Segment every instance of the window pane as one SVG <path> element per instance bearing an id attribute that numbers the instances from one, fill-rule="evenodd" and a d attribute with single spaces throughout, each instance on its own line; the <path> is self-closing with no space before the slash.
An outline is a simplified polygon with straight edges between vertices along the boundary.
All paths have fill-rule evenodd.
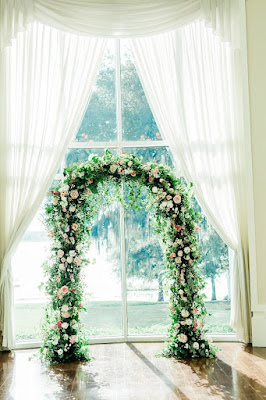
<path id="1" fill-rule="evenodd" d="M 168 295 L 164 288 L 165 272 L 164 274 L 165 266 L 164 253 L 160 244 L 160 238 L 155 233 L 148 213 L 143 209 L 139 211 L 134 210 L 126 211 L 125 227 L 126 251 L 127 300 L 128 324 L 128 331 L 129 335 L 166 335 L 169 323 Z M 142 197 L 146 197 L 146 191 L 143 189 Z"/>
<path id="2" fill-rule="evenodd" d="M 74 163 L 79 164 L 86 162 L 91 154 L 95 154 L 99 156 L 103 156 L 105 150 L 101 148 L 93 148 L 89 149 L 85 148 L 71 148 L 69 149 L 68 149 L 65 156 L 65 160 L 66 166 L 68 166 L 74 164 Z M 118 153 L 117 149 L 111 149 L 111 151 L 114 155 Z"/>
<path id="3" fill-rule="evenodd" d="M 212 226 L 208 221 L 204 215 L 200 226 L 199 241 L 202 254 L 201 260 L 199 264 L 199 271 L 206 282 L 206 287 L 204 291 L 206 296 L 205 303 L 207 310 L 211 315 L 206 317 L 205 323 L 208 333 L 220 333 L 218 334 L 234 333 L 234 332 L 230 325 L 231 302 L 230 287 L 230 277 L 229 260 L 228 247 L 223 241 Z M 200 210 L 199 204 L 195 204 L 196 210 Z"/>
<path id="4" fill-rule="evenodd" d="M 137 141 L 141 140 L 146 141 L 157 140 L 161 140 L 161 136 L 153 116 L 140 81 L 133 62 L 133 55 L 127 41 L 123 40 L 121 42 L 121 85 L 122 107 L 122 124 L 123 140 L 130 141 Z"/>
<path id="5" fill-rule="evenodd" d="M 174 168 L 174 164 L 171 153 L 170 152 L 167 147 L 155 147 L 135 148 L 131 147 L 133 148 L 125 148 L 124 147 L 123 152 L 136 155 L 136 156 L 141 157 L 144 163 L 149 162 L 153 162 L 165 164 L 171 168 Z"/>
<path id="6" fill-rule="evenodd" d="M 44 315 L 44 309 L 47 300 L 44 293 L 38 286 L 44 281 L 42 265 L 46 260 L 47 252 L 49 245 L 47 234 L 43 225 L 39 220 L 42 209 L 40 210 L 25 233 L 12 260 L 12 268 L 14 280 L 15 321 L 16 338 L 17 342 L 34 340 L 41 341 L 41 322 Z"/>
<path id="7" fill-rule="evenodd" d="M 76 135 L 75 141 L 84 142 L 100 142 L 98 141 L 106 142 L 115 141 L 117 137 L 116 110 L 116 89 L 115 85 L 116 67 L 115 42 L 112 40 L 108 40 L 108 45 L 101 64 L 97 80 L 87 109 L 84 116 L 80 127 Z"/>
<path id="8" fill-rule="evenodd" d="M 116 203 L 105 208 L 101 209 L 93 224 L 91 239 L 91 245 L 85 257 L 91 261 L 85 268 L 85 280 L 87 296 L 87 300 L 85 305 L 87 312 L 82 317 L 85 327 L 85 334 L 90 337 L 113 336 L 122 336 L 122 330 L 123 315 L 122 306 L 121 283 L 120 237 L 120 205 Z"/>

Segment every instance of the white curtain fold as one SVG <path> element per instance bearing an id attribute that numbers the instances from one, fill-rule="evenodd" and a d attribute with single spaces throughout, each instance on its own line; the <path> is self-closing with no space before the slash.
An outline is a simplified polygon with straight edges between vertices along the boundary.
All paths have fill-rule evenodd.
<path id="1" fill-rule="evenodd" d="M 11 39 L 16 36 L 17 32 L 25 28 L 28 23 L 34 21 L 69 32 L 100 37 L 136 37 L 153 35 L 172 30 L 200 19 L 213 29 L 216 34 L 222 36 L 224 40 L 234 43 L 234 47 L 239 46 L 239 26 L 238 21 L 240 0 L 121 0 L 5 0 L 0 1 L 0 24 L 1 28 L 0 43 L 0 49 L 11 43 Z"/>
<path id="2" fill-rule="evenodd" d="M 241 70 L 237 70 L 236 53 L 209 29 L 199 22 L 172 32 L 148 38 L 132 39 L 131 43 L 137 69 L 160 131 L 168 142 L 174 156 L 180 163 L 186 179 L 193 182 L 196 196 L 206 215 L 222 238 L 235 252 L 235 259 L 233 271 L 232 326 L 236 329 L 237 337 L 245 342 L 249 342 L 251 337 L 248 251 L 247 204 L 244 139 L 241 121 L 241 107 L 238 103 L 239 91 L 236 74 L 241 75 Z"/>
<path id="3" fill-rule="evenodd" d="M 38 23 L 29 24 L 26 31 L 18 34 L 11 47 L 7 47 L 0 55 L 0 83 L 2 88 L 0 110 L 0 146 L 1 150 L 0 169 L 0 196 L 1 202 L 0 219 L 0 327 L 3 337 L 2 347 L 11 348 L 14 344 L 14 333 L 12 321 L 12 284 L 10 264 L 11 258 L 23 234 L 44 198 L 69 143 L 78 128 L 87 105 L 98 70 L 106 42 L 104 39 L 86 38 L 56 30 Z"/>

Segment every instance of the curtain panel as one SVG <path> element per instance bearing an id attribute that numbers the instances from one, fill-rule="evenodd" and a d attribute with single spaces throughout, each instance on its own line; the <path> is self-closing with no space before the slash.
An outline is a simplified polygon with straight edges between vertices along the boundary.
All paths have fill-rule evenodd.
<path id="1" fill-rule="evenodd" d="M 221 36 L 226 41 L 231 42 L 235 48 L 239 45 L 238 25 L 239 5 L 240 0 L 121 0 L 5 0 L 0 1 L 0 24 L 1 28 L 0 49 L 11 43 L 12 38 L 16 37 L 17 33 L 26 27 L 27 23 L 34 21 L 40 22 L 46 25 L 66 31 L 86 35 L 101 37 L 128 37 L 149 36 L 172 30 L 189 23 L 200 19 L 205 21 L 206 26 L 211 27 L 216 34 Z"/>
<path id="2" fill-rule="evenodd" d="M 172 32 L 152 37 L 131 40 L 136 65 L 140 78 L 160 131 L 169 144 L 175 158 L 181 164 L 186 180 L 193 183 L 196 196 L 205 214 L 221 237 L 234 252 L 232 303 L 232 325 L 236 330 L 238 338 L 247 343 L 251 340 L 251 320 L 249 278 L 247 204 L 244 135 L 241 96 L 238 76 L 242 76 L 240 66 L 237 62 L 239 54 L 213 34 L 202 23 L 198 22 Z"/>
<path id="3" fill-rule="evenodd" d="M 0 328 L 3 336 L 2 347 L 12 348 L 15 343 L 13 324 L 13 299 L 11 269 L 11 259 L 18 244 L 44 198 L 71 139 L 79 127 L 89 99 L 106 43 L 105 39 L 87 38 L 62 32 L 38 23 L 28 24 L 27 30 L 18 34 L 11 47 L 7 47 L 0 55 L 0 82 L 1 88 L 0 125 L 0 146 L 1 150 L 0 165 L 0 287 Z"/>

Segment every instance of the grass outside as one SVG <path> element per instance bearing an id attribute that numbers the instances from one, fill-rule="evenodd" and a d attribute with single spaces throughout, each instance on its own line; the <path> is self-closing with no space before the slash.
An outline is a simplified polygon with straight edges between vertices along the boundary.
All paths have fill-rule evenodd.
<path id="1" fill-rule="evenodd" d="M 170 320 L 169 317 L 168 303 L 132 301 L 128 303 L 128 325 L 129 335 L 153 335 L 166 334 Z M 122 303 L 113 301 L 109 302 L 100 301 L 91 302 L 86 305 L 87 313 L 83 313 L 83 321 L 85 324 L 86 335 L 90 337 L 97 336 L 122 336 Z M 41 321 L 44 315 L 44 304 L 40 303 L 17 303 L 15 307 L 16 335 L 18 341 L 36 340 L 40 339 Z M 233 333 L 230 323 L 230 303 L 225 301 L 219 301 L 215 302 L 207 302 L 206 304 L 208 311 L 213 316 L 206 318 L 205 323 L 209 333 Z"/>

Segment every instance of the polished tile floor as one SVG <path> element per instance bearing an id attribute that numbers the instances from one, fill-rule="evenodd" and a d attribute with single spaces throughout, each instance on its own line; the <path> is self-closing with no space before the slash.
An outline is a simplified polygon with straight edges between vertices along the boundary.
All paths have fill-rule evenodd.
<path id="1" fill-rule="evenodd" d="M 29 357 L 36 351 L 30 350 L 19 350 L 9 353 L 0 353 L 1 384 L 0 395 L 0 400 L 40 400 L 44 399 L 81 400 L 146 400 L 203 399 L 228 399 L 241 400 L 266 399 L 266 348 L 252 348 L 236 343 L 222 343 L 218 345 L 221 350 L 216 360 L 207 360 L 203 359 L 182 361 L 153 357 L 163 348 L 161 343 L 125 343 L 119 344 L 91 345 L 91 353 L 96 359 L 90 363 L 75 363 L 50 366 L 44 365 L 37 359 L 29 361 Z"/>

